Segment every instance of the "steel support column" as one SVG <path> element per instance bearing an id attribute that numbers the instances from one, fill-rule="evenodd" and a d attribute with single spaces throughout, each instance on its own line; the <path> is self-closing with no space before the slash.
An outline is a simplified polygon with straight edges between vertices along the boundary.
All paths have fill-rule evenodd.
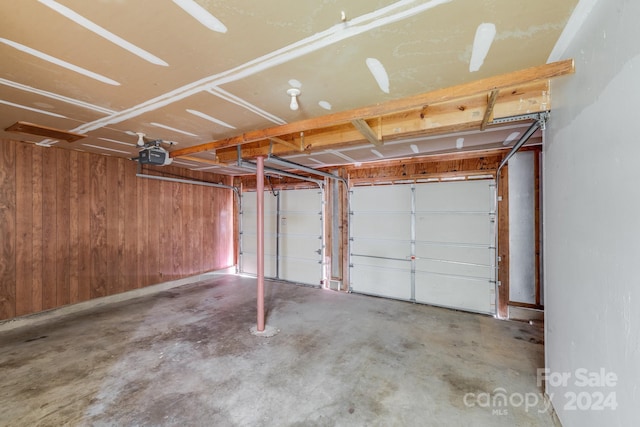
<path id="1" fill-rule="evenodd" d="M 264 157 L 257 157 L 256 180 L 257 214 L 257 331 L 262 333 L 265 329 L 264 292 Z"/>

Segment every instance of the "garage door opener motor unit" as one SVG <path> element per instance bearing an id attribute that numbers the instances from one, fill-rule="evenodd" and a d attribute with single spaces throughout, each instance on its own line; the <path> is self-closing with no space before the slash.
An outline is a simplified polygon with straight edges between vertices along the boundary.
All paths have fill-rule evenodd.
<path id="1" fill-rule="evenodd" d="M 170 165 L 173 159 L 169 156 L 169 152 L 160 144 L 174 145 L 176 142 L 168 141 L 164 141 L 160 139 L 150 140 L 145 138 L 144 134 L 138 133 L 139 138 L 137 145 L 142 148 L 139 152 L 138 160 L 140 164 L 146 164 L 163 166 Z"/>

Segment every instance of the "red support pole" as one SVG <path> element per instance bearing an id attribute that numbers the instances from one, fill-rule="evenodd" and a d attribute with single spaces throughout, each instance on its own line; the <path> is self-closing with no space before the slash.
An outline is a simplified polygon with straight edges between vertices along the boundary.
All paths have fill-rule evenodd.
<path id="1" fill-rule="evenodd" d="M 257 331 L 262 333 L 265 329 L 264 298 L 264 157 L 257 157 L 256 181 L 257 203 Z"/>

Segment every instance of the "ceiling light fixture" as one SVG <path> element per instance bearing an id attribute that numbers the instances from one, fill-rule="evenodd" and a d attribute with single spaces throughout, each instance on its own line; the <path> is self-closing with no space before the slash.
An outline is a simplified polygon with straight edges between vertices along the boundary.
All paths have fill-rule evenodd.
<path id="1" fill-rule="evenodd" d="M 295 111 L 299 109 L 299 105 L 297 99 L 297 97 L 301 94 L 300 89 L 296 88 L 291 88 L 287 90 L 287 94 L 291 97 L 291 101 L 289 106 L 291 110 Z"/>
<path id="2" fill-rule="evenodd" d="M 145 142 L 144 137 L 146 136 L 145 133 L 137 132 L 136 133 L 137 137 L 138 136 L 137 144 L 135 144 L 139 147 L 143 147 L 145 144 Z"/>

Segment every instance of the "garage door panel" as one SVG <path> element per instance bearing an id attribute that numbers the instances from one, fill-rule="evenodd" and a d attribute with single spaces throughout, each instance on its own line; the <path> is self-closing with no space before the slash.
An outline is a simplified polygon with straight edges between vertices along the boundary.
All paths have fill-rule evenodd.
<path id="1" fill-rule="evenodd" d="M 461 243 L 474 244 L 485 244 L 488 246 L 490 242 L 491 228 L 488 214 L 483 215 L 450 214 L 446 215 L 424 215 L 416 218 L 416 235 L 418 240 L 426 240 L 434 242 Z"/>
<path id="2" fill-rule="evenodd" d="M 489 266 L 475 265 L 447 262 L 443 262 L 439 260 L 434 260 L 416 259 L 416 273 L 434 273 L 451 275 L 462 276 L 472 278 L 484 278 L 489 280 L 491 276 L 491 269 Z"/>
<path id="3" fill-rule="evenodd" d="M 397 258 L 404 259 L 410 256 L 410 252 L 408 246 L 408 241 L 374 240 L 370 240 L 353 240 L 351 247 L 351 253 L 353 254 L 375 256 L 389 258 Z"/>
<path id="4" fill-rule="evenodd" d="M 242 204 L 243 212 L 251 214 L 254 219 L 256 217 L 257 207 L 257 201 L 256 192 L 245 192 L 242 196 Z M 276 210 L 277 198 L 270 193 L 264 193 L 264 209 L 265 215 L 268 215 Z M 257 221 L 253 221 L 254 223 Z"/>
<path id="5" fill-rule="evenodd" d="M 376 212 L 384 211 L 395 212 L 410 212 L 411 208 L 411 187 L 404 185 L 391 185 L 387 186 L 363 187 L 357 187 L 352 190 L 351 206 L 351 210 L 355 212 L 365 212 L 369 211 Z"/>
<path id="6" fill-rule="evenodd" d="M 360 266 L 372 268 L 381 268 L 379 269 L 387 268 L 395 270 L 402 270 L 411 271 L 410 260 L 377 258 L 365 256 L 357 256 L 357 255 L 352 258 L 354 266 Z"/>
<path id="7" fill-rule="evenodd" d="M 493 180 L 417 184 L 407 185 L 355 188 L 352 194 L 351 244 L 352 284 L 353 291 L 485 313 L 493 313 L 494 286 L 493 247 Z M 391 259 L 378 259 L 362 257 L 356 255 L 378 256 Z M 413 254 L 414 260 L 402 262 L 395 259 L 411 259 Z M 386 201 L 393 200 L 394 206 Z"/>
<path id="8" fill-rule="evenodd" d="M 356 239 L 360 237 L 381 239 L 390 238 L 398 240 L 410 240 L 410 213 L 404 213 L 402 214 L 377 214 L 379 215 L 365 214 L 359 215 L 357 221 L 352 221 L 351 225 L 352 229 L 352 236 Z"/>
<path id="9" fill-rule="evenodd" d="M 494 299 L 493 284 L 488 281 L 468 280 L 458 278 L 427 274 L 416 274 L 416 302 L 424 303 L 483 313 L 494 313 L 493 297 Z"/>
<path id="10" fill-rule="evenodd" d="M 246 232 L 242 234 L 245 238 L 243 246 L 244 251 L 256 252 L 257 244 L 257 234 L 254 232 Z M 271 253 L 275 254 L 275 249 L 276 237 L 275 233 L 265 233 L 264 238 L 265 249 L 265 253 Z"/>
<path id="11" fill-rule="evenodd" d="M 257 253 L 245 252 L 243 254 L 243 273 L 248 274 L 257 275 Z M 276 273 L 276 259 L 275 255 L 269 255 L 265 254 L 264 267 L 264 273 L 266 277 L 275 277 Z"/>
<path id="12" fill-rule="evenodd" d="M 257 192 L 247 192 L 242 195 L 242 272 L 249 274 L 257 274 Z M 265 258 L 264 269 L 266 277 L 274 277 L 276 273 L 276 238 L 275 234 L 276 226 L 276 218 L 272 211 L 275 210 L 276 203 L 276 199 L 271 193 L 265 193 L 264 202 L 265 206 L 264 213 L 264 228 L 265 232 L 264 241 L 264 246 Z"/>
<path id="13" fill-rule="evenodd" d="M 243 222 L 243 233 L 255 236 L 257 233 L 257 228 L 256 213 L 244 211 Z M 265 233 L 270 232 L 275 233 L 276 227 L 276 217 L 273 215 L 265 214 L 264 221 L 264 227 Z M 252 220 L 247 221 L 250 217 Z"/>
<path id="14" fill-rule="evenodd" d="M 322 255 L 322 199 L 322 192 L 316 189 L 306 190 L 281 190 L 276 197 L 272 192 L 264 192 L 264 210 L 265 276 L 302 283 L 317 285 L 323 280 Z M 242 271 L 249 274 L 257 274 L 257 198 L 255 192 L 243 193 L 242 242 Z M 280 218 L 280 236 L 277 235 L 278 218 Z M 280 216 L 278 212 L 278 197 L 280 201 Z M 279 253 L 279 261 L 275 255 Z"/>
<path id="15" fill-rule="evenodd" d="M 492 200 L 491 193 L 487 191 L 488 181 L 484 180 L 476 181 L 452 182 L 445 182 L 426 184 L 416 186 L 416 211 L 430 211 L 434 210 L 443 211 L 485 211 L 487 212 L 491 210 Z"/>
<path id="16" fill-rule="evenodd" d="M 447 261 L 456 261 L 470 263 L 491 265 L 493 250 L 488 251 L 486 246 L 468 247 L 450 246 L 435 244 L 427 244 L 416 242 L 416 256 L 419 258 L 441 259 Z"/>
<path id="17" fill-rule="evenodd" d="M 305 213 L 299 212 L 282 212 L 281 217 L 281 228 L 280 226 L 281 233 L 290 234 L 301 234 L 314 235 L 316 238 L 321 235 L 322 219 L 318 212 Z"/>
<path id="18" fill-rule="evenodd" d="M 281 267 L 281 276 L 286 280 L 305 284 L 316 285 L 316 286 L 321 284 L 322 271 L 321 270 L 322 266 L 317 259 L 288 258 L 286 263 L 283 263 Z"/>
<path id="19" fill-rule="evenodd" d="M 321 241 L 318 237 L 306 236 L 296 236 L 288 235 L 286 240 L 281 241 L 280 250 L 281 255 L 285 257 L 300 258 L 309 258 L 318 261 L 320 255 L 318 252 L 321 247 Z"/>
<path id="20" fill-rule="evenodd" d="M 322 209 L 322 192 L 316 189 L 305 189 L 303 190 L 284 190 L 279 192 L 281 198 L 280 203 L 280 215 L 281 219 L 280 226 L 280 279 L 314 285 L 320 284 L 323 279 L 322 272 L 322 217 L 320 213 Z"/>
<path id="21" fill-rule="evenodd" d="M 351 275 L 352 287 L 360 293 L 382 296 L 398 299 L 409 300 L 411 297 L 411 290 L 410 281 L 411 275 L 409 263 L 405 262 L 386 260 L 380 260 L 385 261 L 378 264 L 355 264 L 351 270 Z"/>
<path id="22" fill-rule="evenodd" d="M 299 190 L 284 190 L 280 192 L 281 199 L 280 202 L 280 206 L 281 212 L 294 211 L 302 211 L 310 213 L 319 213 L 321 210 L 321 204 L 318 204 L 322 197 L 322 192 L 317 189 L 301 189 Z"/>

